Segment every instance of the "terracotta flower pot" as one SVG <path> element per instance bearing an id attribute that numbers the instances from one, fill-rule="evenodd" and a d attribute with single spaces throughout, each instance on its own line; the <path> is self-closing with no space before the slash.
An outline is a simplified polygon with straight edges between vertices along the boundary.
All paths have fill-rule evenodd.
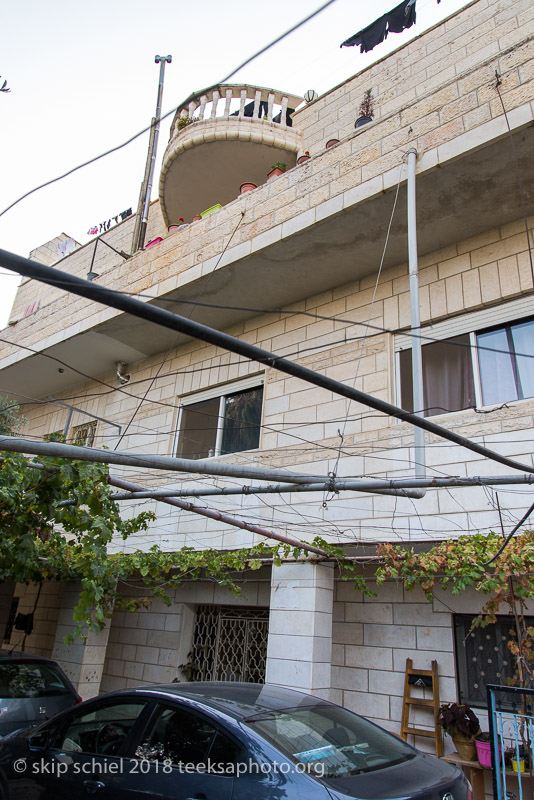
<path id="1" fill-rule="evenodd" d="M 195 215 L 193 218 L 193 221 L 197 221 L 202 219 L 203 218 L 199 215 Z"/>
<path id="2" fill-rule="evenodd" d="M 268 179 L 270 179 L 281 175 L 284 174 L 284 170 L 283 170 L 278 167 L 276 167 L 268 173 Z"/>
<path id="3" fill-rule="evenodd" d="M 362 115 L 356 120 L 354 128 L 358 128 L 372 121 L 372 117 L 366 115 Z"/>
<path id="4" fill-rule="evenodd" d="M 251 182 L 244 182 L 240 187 L 240 194 L 242 194 L 253 190 L 258 187 L 257 186 L 257 185 Z"/>
<path id="5" fill-rule="evenodd" d="M 297 164 L 299 165 L 304 163 L 308 160 L 310 159 L 310 155 L 309 155 L 303 154 L 305 155 L 301 155 L 297 160 Z"/>
<path id="6" fill-rule="evenodd" d="M 326 145 L 326 149 L 328 149 L 333 146 L 339 143 L 340 140 L 336 139 L 331 139 L 327 141 Z"/>

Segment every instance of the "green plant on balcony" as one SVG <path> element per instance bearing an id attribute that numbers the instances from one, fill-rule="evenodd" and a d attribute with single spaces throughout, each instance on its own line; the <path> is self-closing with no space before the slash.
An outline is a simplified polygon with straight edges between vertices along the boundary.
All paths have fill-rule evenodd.
<path id="1" fill-rule="evenodd" d="M 355 123 L 355 129 L 373 120 L 374 114 L 374 100 L 372 94 L 372 89 L 368 89 L 364 94 L 362 101 L 359 108 L 359 115 Z"/>
<path id="2" fill-rule="evenodd" d="M 277 169 L 278 169 L 282 172 L 285 172 L 287 169 L 287 164 L 284 162 L 280 162 L 278 161 L 271 165 L 271 171 Z"/>
<path id="3" fill-rule="evenodd" d="M 181 117 L 178 119 L 177 126 L 178 131 L 182 130 L 183 129 L 194 122 L 194 118 L 187 116 L 185 117 Z"/>

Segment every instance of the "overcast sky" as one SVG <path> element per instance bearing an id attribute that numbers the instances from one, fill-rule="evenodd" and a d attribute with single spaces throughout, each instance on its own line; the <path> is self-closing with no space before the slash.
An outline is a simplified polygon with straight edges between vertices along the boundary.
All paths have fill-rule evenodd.
<path id="1" fill-rule="evenodd" d="M 171 110 L 194 91 L 217 82 L 247 57 L 323 4 L 320 0 L 228 0 L 224 2 L 181 0 L 132 0 L 97 0 L 83 4 L 74 0 L 3 0 L 0 36 L 0 74 L 12 91 L 0 94 L 0 211 L 30 189 L 123 142 L 149 124 L 155 110 L 159 70 L 153 56 L 172 54 L 174 62 L 166 67 L 163 112 Z M 324 93 L 466 4 L 466 0 L 417 0 L 417 24 L 403 34 L 392 34 L 369 54 L 361 55 L 358 48 L 339 48 L 341 42 L 395 5 L 395 0 L 338 0 L 321 14 L 233 77 L 232 81 L 280 89 L 302 96 L 308 88 Z M 0 218 L 0 248 L 25 256 L 34 248 L 64 232 L 85 244 L 89 228 L 137 204 L 149 137 L 147 133 L 126 148 L 27 198 Z M 19 277 L 0 273 L 0 328 L 5 326 Z M 169 133 L 170 119 L 162 123 L 157 173 Z M 153 198 L 157 196 L 158 178 L 154 180 Z"/>

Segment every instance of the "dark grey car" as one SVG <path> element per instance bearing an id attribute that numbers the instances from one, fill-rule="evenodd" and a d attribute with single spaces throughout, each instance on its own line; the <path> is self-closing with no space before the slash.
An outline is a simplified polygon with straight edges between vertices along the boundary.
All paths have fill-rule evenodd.
<path id="1" fill-rule="evenodd" d="M 153 800 L 345 800 L 472 800 L 471 788 L 458 768 L 422 753 L 363 718 L 327 701 L 277 686 L 240 683 L 185 683 L 121 690 L 88 701 L 29 732 L 12 736 L 0 741 L 0 800 L 71 800 L 75 796 L 94 794 L 103 800 Z"/>
<path id="2" fill-rule="evenodd" d="M 66 709 L 81 702 L 81 698 L 59 665 L 50 659 L 21 652 L 11 652 L 0 649 L 0 738 L 15 730 L 38 724 Z"/>

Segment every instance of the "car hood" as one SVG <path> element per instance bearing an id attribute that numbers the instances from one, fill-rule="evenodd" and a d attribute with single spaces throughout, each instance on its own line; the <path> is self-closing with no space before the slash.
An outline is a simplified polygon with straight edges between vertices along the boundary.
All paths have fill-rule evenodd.
<path id="1" fill-rule="evenodd" d="M 426 754 L 418 753 L 414 758 L 397 765 L 367 773 L 343 778 L 324 778 L 332 800 L 347 800 L 354 797 L 360 800 L 442 800 L 445 792 L 451 792 L 454 800 L 466 800 L 465 784 L 459 771 L 456 767 Z"/>

